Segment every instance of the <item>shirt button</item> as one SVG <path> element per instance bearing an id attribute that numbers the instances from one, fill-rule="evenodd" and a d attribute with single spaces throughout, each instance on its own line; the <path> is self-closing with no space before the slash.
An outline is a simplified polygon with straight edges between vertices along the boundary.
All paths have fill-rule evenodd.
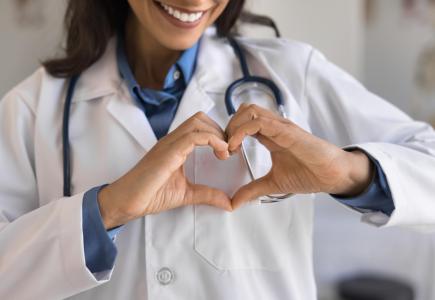
<path id="1" fill-rule="evenodd" d="M 167 285 L 171 283 L 174 279 L 174 274 L 169 268 L 163 267 L 165 268 L 162 268 L 157 272 L 156 277 L 160 284 L 165 285 Z"/>
<path id="2" fill-rule="evenodd" d="M 177 71 L 174 71 L 173 75 L 173 79 L 176 80 L 178 80 L 180 78 L 181 74 L 179 70 L 175 70 Z"/>

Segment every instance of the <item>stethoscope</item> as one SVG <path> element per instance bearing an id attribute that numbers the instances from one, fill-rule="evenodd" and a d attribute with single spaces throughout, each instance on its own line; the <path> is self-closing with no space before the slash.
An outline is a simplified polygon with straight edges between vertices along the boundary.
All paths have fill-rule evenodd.
<path id="1" fill-rule="evenodd" d="M 232 83 L 227 89 L 225 95 L 225 103 L 228 114 L 231 116 L 236 112 L 234 105 L 234 100 L 253 90 L 263 94 L 269 98 L 273 98 L 277 107 L 280 116 L 286 118 L 281 92 L 277 85 L 272 81 L 264 77 L 254 76 L 250 74 L 246 58 L 239 44 L 235 39 L 230 37 L 228 39 L 238 58 L 241 66 L 243 77 Z M 62 133 L 63 151 L 63 180 L 64 182 L 63 193 L 65 197 L 71 196 L 71 160 L 69 134 L 69 125 L 71 105 L 76 85 L 80 75 L 71 77 L 67 91 L 64 109 Z M 267 195 L 259 199 L 261 203 L 274 203 L 289 198 L 292 194 L 284 195 Z M 242 143 L 241 150 L 243 158 L 247 166 L 249 175 L 252 180 L 256 180 L 253 169 L 245 148 L 244 143 Z"/>

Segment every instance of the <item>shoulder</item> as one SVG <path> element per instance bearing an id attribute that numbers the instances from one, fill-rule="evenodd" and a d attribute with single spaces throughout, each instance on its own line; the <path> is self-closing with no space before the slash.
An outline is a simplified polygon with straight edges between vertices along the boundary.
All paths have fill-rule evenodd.
<path id="1" fill-rule="evenodd" d="M 271 57 L 279 55 L 282 59 L 282 55 L 289 56 L 294 56 L 296 59 L 305 58 L 314 50 L 313 46 L 302 42 L 285 38 L 258 38 L 240 37 L 236 39 L 247 49 L 250 49 L 251 51 L 260 52 Z"/>
<path id="2" fill-rule="evenodd" d="M 242 37 L 237 39 L 247 54 L 247 59 L 251 61 L 250 65 L 253 73 L 272 78 L 289 95 L 291 94 L 296 101 L 301 100 L 305 92 L 308 74 L 313 58 L 319 52 L 312 46 L 305 43 L 283 38 L 273 38 L 263 39 Z"/>
<path id="3" fill-rule="evenodd" d="M 313 53 L 318 52 L 318 51 L 308 44 L 301 42 L 284 38 L 254 38 L 241 36 L 236 38 L 238 42 L 247 53 L 255 58 L 260 58 L 268 63 L 273 67 L 284 68 L 300 66 L 303 68 L 308 64 Z M 211 33 L 204 36 L 203 41 L 208 45 L 207 49 L 218 49 L 217 53 L 220 53 L 222 57 L 232 57 L 233 51 L 227 38 L 219 37 Z"/>
<path id="4" fill-rule="evenodd" d="M 280 38 L 268 39 L 261 39 L 241 38 L 239 40 L 250 53 L 266 62 L 275 73 L 285 79 L 292 80 L 300 78 L 303 83 L 311 82 L 320 83 L 327 86 L 343 84 L 345 82 L 351 82 L 352 84 L 361 85 L 353 76 L 332 62 L 328 60 L 326 56 L 319 50 L 308 44 L 292 40 Z"/>
<path id="5" fill-rule="evenodd" d="M 3 105 L 8 106 L 25 105 L 34 113 L 36 112 L 39 101 L 39 99 L 44 98 L 44 92 L 46 95 L 47 91 L 52 93 L 57 90 L 61 93 L 65 80 L 66 79 L 55 78 L 49 74 L 43 67 L 39 67 L 36 71 L 13 88 L 5 95 L 1 101 Z"/>
<path id="6" fill-rule="evenodd" d="M 241 37 L 238 40 L 248 53 L 268 63 L 273 70 L 278 71 L 284 71 L 288 72 L 292 70 L 301 74 L 304 73 L 309 63 L 314 52 L 317 52 L 311 45 L 293 40 L 282 38 L 272 38 L 262 39 Z"/>

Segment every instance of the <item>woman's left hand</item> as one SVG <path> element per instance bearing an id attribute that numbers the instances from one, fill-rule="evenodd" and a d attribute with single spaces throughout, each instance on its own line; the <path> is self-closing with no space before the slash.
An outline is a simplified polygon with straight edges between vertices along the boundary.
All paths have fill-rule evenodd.
<path id="1" fill-rule="evenodd" d="M 255 105 L 242 104 L 227 126 L 226 132 L 228 136 L 229 151 L 234 152 L 239 151 L 243 139 L 247 136 L 253 136 L 271 152 L 272 168 L 268 174 L 240 188 L 233 197 L 232 202 L 233 209 L 240 207 L 243 203 L 265 195 L 296 193 L 302 194 L 322 192 L 347 196 L 355 196 L 364 191 L 370 183 L 374 172 L 373 162 L 361 151 L 348 152 L 307 132 L 289 120 L 281 117 L 268 110 Z"/>

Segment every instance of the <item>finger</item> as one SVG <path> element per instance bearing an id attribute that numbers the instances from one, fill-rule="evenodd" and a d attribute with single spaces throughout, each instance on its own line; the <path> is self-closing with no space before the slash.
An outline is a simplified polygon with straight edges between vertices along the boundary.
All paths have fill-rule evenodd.
<path id="1" fill-rule="evenodd" d="M 266 117 L 271 119 L 275 119 L 283 121 L 287 119 L 282 118 L 278 115 L 270 110 L 265 109 L 257 105 L 253 104 L 242 104 L 234 115 L 231 119 L 225 131 L 228 136 L 231 136 L 234 130 L 240 126 L 248 121 L 255 119 L 259 117 Z"/>
<path id="2" fill-rule="evenodd" d="M 202 112 L 198 112 L 196 115 L 197 118 L 203 122 L 206 127 L 210 129 L 209 133 L 210 132 L 213 132 L 218 136 L 224 140 L 227 141 L 227 136 L 223 129 L 221 128 L 219 124 L 209 117 L 206 113 Z M 221 159 L 222 156 L 225 157 L 225 153 L 219 153 L 215 152 L 215 156 Z M 215 129 L 214 131 L 211 129 Z"/>
<path id="3" fill-rule="evenodd" d="M 203 112 L 197 113 L 182 124 L 175 130 L 169 135 L 165 137 L 165 142 L 173 143 L 177 140 L 189 133 L 194 132 L 205 132 L 213 134 L 226 142 L 226 136 L 224 132 L 217 123 L 212 120 Z M 220 159 L 225 159 L 229 157 L 226 154 L 227 151 L 221 152 L 215 151 L 215 155 Z"/>
<path id="4" fill-rule="evenodd" d="M 280 117 L 277 113 L 269 109 L 267 109 L 255 104 L 251 104 L 243 103 L 244 104 L 240 105 L 237 112 L 241 114 L 245 114 L 246 113 L 252 117 L 255 116 L 264 116 L 273 118 L 276 117 Z"/>
<path id="5" fill-rule="evenodd" d="M 197 146 L 210 146 L 218 156 L 219 159 L 225 159 L 229 158 L 228 145 L 226 142 L 215 135 L 211 133 L 207 132 L 190 132 L 179 138 L 172 146 L 174 153 L 182 156 L 184 162 L 186 158 L 193 150 Z"/>
<path id="6" fill-rule="evenodd" d="M 240 188 L 234 195 L 232 198 L 232 206 L 234 210 L 242 206 L 246 202 L 253 200 L 259 197 L 271 194 L 277 193 L 277 192 L 273 185 L 266 175 L 266 176 L 257 179 Z"/>
<path id="7" fill-rule="evenodd" d="M 209 187 L 204 185 L 190 184 L 189 189 L 188 198 L 185 199 L 188 204 L 201 204 L 210 205 L 228 211 L 232 211 L 232 207 L 231 200 L 223 191 Z"/>
<path id="8" fill-rule="evenodd" d="M 199 119 L 210 126 L 216 129 L 216 132 L 218 132 L 221 134 L 222 134 L 223 139 L 226 140 L 226 134 L 219 124 L 209 117 L 206 113 L 202 112 L 199 112 L 196 114 Z"/>
<path id="9" fill-rule="evenodd" d="M 215 135 L 223 141 L 227 141 L 226 135 L 222 129 L 204 113 L 197 115 L 196 119 L 187 125 L 187 132 L 207 132 Z M 215 156 L 220 159 L 224 160 L 228 158 L 227 151 L 221 152 L 215 149 L 214 150 Z"/>
<path id="10" fill-rule="evenodd" d="M 179 135 L 183 135 L 190 132 L 195 131 L 205 131 L 213 133 L 220 137 L 221 139 L 226 140 L 226 134 L 215 121 L 211 120 L 204 112 L 198 112 L 182 124 L 177 129 Z"/>
<path id="11" fill-rule="evenodd" d="M 246 136 L 253 136 L 257 134 L 268 138 L 274 140 L 285 131 L 285 130 L 280 122 L 273 119 L 262 117 L 252 120 L 248 121 L 237 128 L 235 130 L 229 138 L 228 144 L 229 146 L 229 151 L 231 152 L 235 151 L 239 147 Z"/>

